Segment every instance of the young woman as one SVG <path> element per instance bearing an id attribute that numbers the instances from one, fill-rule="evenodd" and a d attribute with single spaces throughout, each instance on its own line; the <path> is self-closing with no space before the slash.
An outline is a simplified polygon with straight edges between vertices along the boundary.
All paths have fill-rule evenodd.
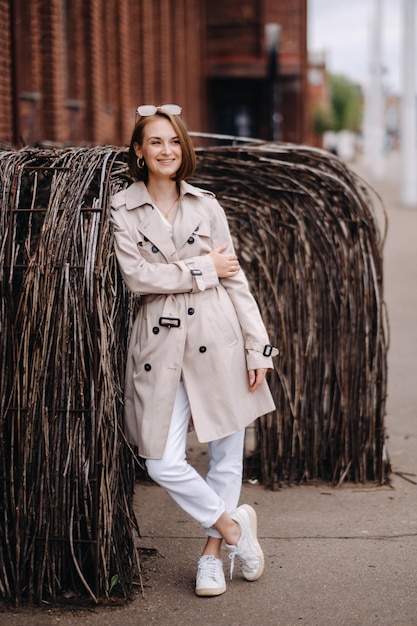
<path id="1" fill-rule="evenodd" d="M 245 580 L 257 580 L 263 572 L 264 558 L 257 537 L 256 512 L 247 504 L 237 508 L 241 489 L 245 427 L 255 419 L 275 408 L 265 377 L 277 350 L 271 346 L 257 306 L 235 253 L 224 211 L 212 193 L 185 183 L 196 167 L 194 149 L 177 105 L 147 106 L 138 107 L 139 119 L 134 128 L 128 156 L 129 172 L 137 182 L 113 196 L 112 207 L 116 255 L 127 288 L 139 296 L 141 305 L 132 330 L 126 372 L 125 425 L 128 441 L 137 446 L 151 478 L 166 489 L 179 505 L 205 528 L 207 540 L 198 564 L 195 594 L 205 596 L 223 594 L 226 588 L 221 557 L 221 545 L 224 540 L 232 562 L 237 558 Z M 186 460 L 186 442 L 190 419 L 200 442 L 209 442 L 209 470 L 204 480 Z"/>

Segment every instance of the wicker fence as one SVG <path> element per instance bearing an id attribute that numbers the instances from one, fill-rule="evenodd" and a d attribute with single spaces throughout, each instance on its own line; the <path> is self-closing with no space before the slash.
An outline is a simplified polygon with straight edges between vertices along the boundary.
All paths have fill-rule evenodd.
<path id="1" fill-rule="evenodd" d="M 137 525 L 133 512 L 134 462 L 121 430 L 123 376 L 128 334 L 135 303 L 124 290 L 112 249 L 112 235 L 108 218 L 110 193 L 127 184 L 124 148 L 99 147 L 70 149 L 30 149 L 0 152 L 1 199 L 0 240 L 0 596 L 15 602 L 60 598 L 69 591 L 86 594 L 96 602 L 115 593 L 128 598 L 139 566 L 135 542 Z M 239 258 L 248 276 L 274 344 L 281 350 L 269 379 L 278 410 L 256 422 L 256 452 L 246 464 L 270 488 L 286 482 L 322 479 L 337 484 L 344 480 L 385 482 L 390 467 L 383 454 L 386 383 L 386 329 L 383 298 L 381 238 L 369 192 L 364 184 L 332 156 L 306 148 L 259 144 L 199 149 L 199 168 L 193 182 L 214 190 L 228 214 Z"/>

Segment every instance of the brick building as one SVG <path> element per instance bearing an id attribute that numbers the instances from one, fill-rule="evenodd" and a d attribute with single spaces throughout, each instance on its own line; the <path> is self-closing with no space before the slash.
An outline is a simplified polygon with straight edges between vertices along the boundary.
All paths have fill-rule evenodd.
<path id="1" fill-rule="evenodd" d="M 207 0 L 0 0 L 0 33 L 2 44 L 0 55 L 0 140 L 17 145 L 48 141 L 60 144 L 122 144 L 127 142 L 134 122 L 134 111 L 138 104 L 172 102 L 181 104 L 189 128 L 195 131 L 227 133 L 302 142 L 306 136 L 306 69 L 307 65 L 306 24 L 307 0 L 226 0 L 218 3 Z M 266 33 L 273 33 L 273 42 L 266 46 Z"/>
<path id="2" fill-rule="evenodd" d="M 324 53 L 310 53 L 309 57 L 308 76 L 308 90 L 309 110 L 310 120 L 308 125 L 309 133 L 307 139 L 308 144 L 318 147 L 323 147 L 323 132 L 327 129 L 326 124 L 331 120 L 332 110 L 330 82 L 326 64 L 326 58 Z"/>
<path id="3" fill-rule="evenodd" d="M 303 142 L 306 136 L 307 112 L 307 41 L 306 37 L 307 19 L 307 0 L 222 0 L 224 1 L 207 3 L 207 50 L 206 61 L 210 127 L 220 132 L 241 135 L 239 125 L 250 136 L 296 142 Z"/>

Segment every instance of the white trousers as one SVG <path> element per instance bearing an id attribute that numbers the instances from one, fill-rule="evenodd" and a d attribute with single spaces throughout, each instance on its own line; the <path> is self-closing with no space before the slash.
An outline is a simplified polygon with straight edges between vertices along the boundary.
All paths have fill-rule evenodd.
<path id="1" fill-rule="evenodd" d="M 207 535 L 220 538 L 221 536 L 213 525 L 225 511 L 232 512 L 237 506 L 241 492 L 243 461 L 244 429 L 221 439 L 208 443 L 209 455 L 209 467 L 205 480 L 188 462 L 186 456 L 187 435 L 191 413 L 187 394 L 183 382 L 180 380 L 170 425 L 166 446 L 162 459 L 146 459 L 146 465 L 149 476 L 158 484 L 162 486 L 182 508 L 186 512 L 204 527 Z"/>

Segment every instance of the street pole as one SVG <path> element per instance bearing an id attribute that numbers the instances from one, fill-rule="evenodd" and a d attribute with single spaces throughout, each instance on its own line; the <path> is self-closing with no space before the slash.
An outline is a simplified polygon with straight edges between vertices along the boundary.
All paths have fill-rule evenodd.
<path id="1" fill-rule="evenodd" d="M 415 0 L 403 0 L 403 78 L 401 138 L 401 202 L 406 206 L 417 206 L 417 123 L 415 61 L 415 11 L 414 6 Z"/>
<path id="2" fill-rule="evenodd" d="M 279 43 L 281 28 L 280 24 L 272 23 L 265 24 L 265 38 L 268 63 L 268 76 L 270 92 L 270 138 L 274 141 L 280 141 L 282 138 L 281 124 L 282 120 L 281 108 L 280 87 L 278 83 L 279 71 L 278 59 L 279 49 Z"/>
<path id="3" fill-rule="evenodd" d="M 384 144 L 384 114 L 382 80 L 381 47 L 381 29 L 382 17 L 381 0 L 374 0 L 374 8 L 372 18 L 370 36 L 371 40 L 370 63 L 370 73 L 365 100 L 365 125 L 364 132 L 366 161 L 374 177 L 378 179 L 382 178 L 384 167 L 384 160 L 383 156 Z"/>

